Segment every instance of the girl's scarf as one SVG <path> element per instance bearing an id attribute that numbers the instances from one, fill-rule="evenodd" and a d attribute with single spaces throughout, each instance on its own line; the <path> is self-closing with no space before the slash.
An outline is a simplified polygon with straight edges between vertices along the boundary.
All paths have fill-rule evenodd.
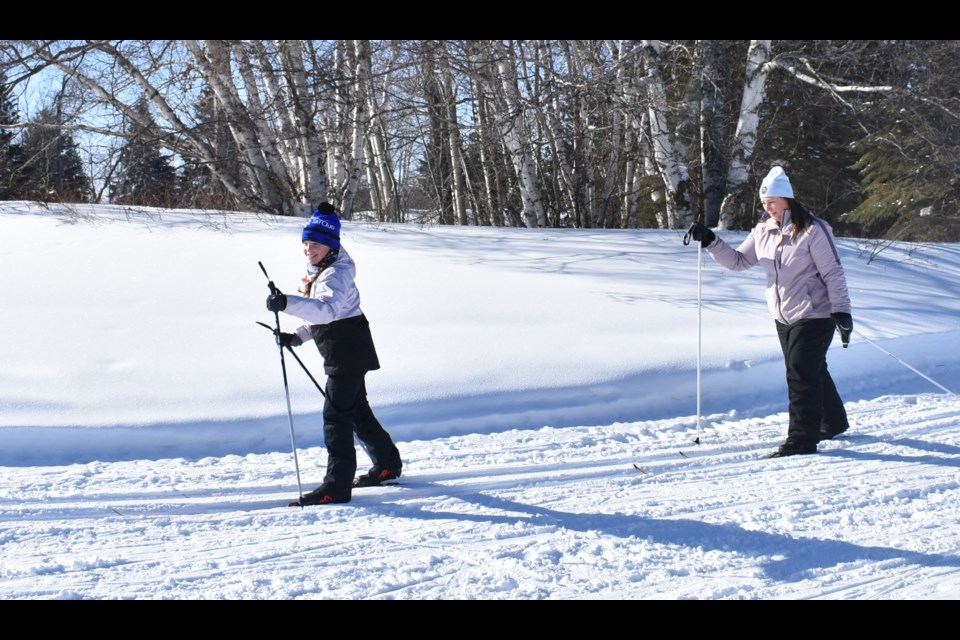
<path id="1" fill-rule="evenodd" d="M 300 287 L 298 291 L 303 297 L 310 297 L 313 286 L 321 273 L 338 258 L 339 251 L 331 251 L 319 264 L 315 265 L 308 263 L 307 273 L 302 277 Z"/>
<path id="2" fill-rule="evenodd" d="M 308 268 L 306 274 L 302 277 L 300 286 L 298 292 L 305 297 L 309 297 L 313 286 L 316 280 L 322 271 L 319 265 L 308 264 Z"/>

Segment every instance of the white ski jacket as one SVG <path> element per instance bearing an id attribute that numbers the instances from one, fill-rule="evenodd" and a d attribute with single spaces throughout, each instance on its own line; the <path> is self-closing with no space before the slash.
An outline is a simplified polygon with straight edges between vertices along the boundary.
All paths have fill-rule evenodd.
<path id="1" fill-rule="evenodd" d="M 309 296 L 287 295 L 287 304 L 284 313 L 296 316 L 306 322 L 295 330 L 303 343 L 313 339 L 323 357 L 325 371 L 328 375 L 361 373 L 381 368 L 367 319 L 360 309 L 360 295 L 355 283 L 356 265 L 345 249 L 341 246 L 338 257 L 328 266 L 321 271 L 311 286 Z"/>
<path id="2" fill-rule="evenodd" d="M 312 285 L 309 297 L 294 295 L 287 295 L 287 305 L 283 312 L 307 321 L 295 330 L 304 343 L 313 339 L 312 325 L 319 324 L 324 325 L 339 320 L 361 315 L 359 291 L 355 283 L 356 265 L 345 249 L 341 246 L 337 259 L 322 271 Z"/>

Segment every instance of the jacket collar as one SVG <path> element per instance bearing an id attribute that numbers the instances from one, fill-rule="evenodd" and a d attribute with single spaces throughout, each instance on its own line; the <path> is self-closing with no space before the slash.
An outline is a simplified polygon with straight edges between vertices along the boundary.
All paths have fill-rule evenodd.
<path id="1" fill-rule="evenodd" d="M 779 226 L 777 223 L 770 215 L 765 213 L 761 221 L 764 225 L 765 230 L 772 232 L 782 233 L 785 235 L 792 235 L 793 226 L 790 209 L 784 210 Z"/>

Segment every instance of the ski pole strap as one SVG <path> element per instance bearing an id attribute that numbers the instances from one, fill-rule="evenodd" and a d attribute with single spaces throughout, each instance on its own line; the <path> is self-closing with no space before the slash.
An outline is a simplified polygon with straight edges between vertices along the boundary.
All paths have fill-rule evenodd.
<path id="1" fill-rule="evenodd" d="M 270 326 L 262 322 L 258 321 L 256 323 L 270 331 L 275 337 L 277 343 L 281 348 L 282 352 L 282 345 L 280 341 L 280 334 L 279 329 Z"/>
<path id="2" fill-rule="evenodd" d="M 703 217 L 703 213 L 702 211 L 697 214 L 696 220 L 692 223 L 690 227 L 684 235 L 682 241 L 685 246 L 689 245 L 692 238 L 692 233 L 694 226 L 702 222 Z"/>

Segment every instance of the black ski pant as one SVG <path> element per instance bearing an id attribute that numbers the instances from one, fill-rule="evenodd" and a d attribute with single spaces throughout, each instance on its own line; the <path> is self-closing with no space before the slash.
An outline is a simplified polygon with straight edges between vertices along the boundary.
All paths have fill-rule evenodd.
<path id="1" fill-rule="evenodd" d="M 804 319 L 790 325 L 775 322 L 785 361 L 789 403 L 789 423 L 786 443 L 792 446 L 816 446 L 820 439 L 820 432 L 839 433 L 848 427 L 847 415 L 843 403 L 827 367 L 826 354 L 834 336 L 836 322 L 831 318 Z"/>
<path id="2" fill-rule="evenodd" d="M 326 382 L 326 398 L 323 411 L 324 423 L 324 436 L 328 457 L 324 484 L 328 486 L 337 498 L 350 499 L 357 466 L 357 456 L 354 441 L 354 432 L 376 467 L 400 470 L 401 466 L 400 454 L 390 435 L 384 429 L 374 414 L 368 402 L 365 384 L 365 373 L 345 375 L 329 375 Z"/>

